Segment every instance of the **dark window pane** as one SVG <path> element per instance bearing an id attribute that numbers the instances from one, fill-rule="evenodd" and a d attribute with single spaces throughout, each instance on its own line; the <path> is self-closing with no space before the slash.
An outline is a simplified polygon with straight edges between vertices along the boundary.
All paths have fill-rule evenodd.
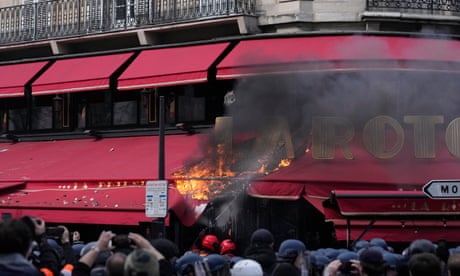
<path id="1" fill-rule="evenodd" d="M 205 99 L 206 98 L 202 97 L 182 96 L 178 96 L 178 118 L 179 122 L 201 121 L 205 121 Z"/>
<path id="2" fill-rule="evenodd" d="M 87 114 L 89 117 L 89 127 L 103 127 L 110 126 L 111 120 L 110 105 L 105 103 L 90 103 L 88 106 Z"/>
<path id="3" fill-rule="evenodd" d="M 51 129 L 52 127 L 52 107 L 50 106 L 41 106 L 33 108 L 32 115 L 32 129 Z"/>
<path id="4" fill-rule="evenodd" d="M 26 108 L 23 108 L 19 109 L 10 109 L 8 113 L 9 119 L 8 126 L 8 130 L 11 131 L 22 131 L 26 130 L 27 120 L 27 110 Z"/>
<path id="5" fill-rule="evenodd" d="M 120 102 L 115 102 L 114 105 L 114 125 L 121 125 L 136 124 L 138 111 L 137 110 L 137 102 L 135 101 L 124 101 Z"/>

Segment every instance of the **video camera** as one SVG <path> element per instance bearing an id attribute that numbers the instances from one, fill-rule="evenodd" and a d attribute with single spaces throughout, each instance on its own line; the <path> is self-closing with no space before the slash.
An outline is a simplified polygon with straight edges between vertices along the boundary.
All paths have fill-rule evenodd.
<path id="1" fill-rule="evenodd" d="M 112 246 L 113 246 L 118 249 L 126 248 L 127 249 L 131 248 L 131 244 L 132 246 L 134 244 L 132 240 L 125 234 L 119 234 L 112 238 Z"/>
<path id="2" fill-rule="evenodd" d="M 64 228 L 60 227 L 46 227 L 45 232 L 46 236 L 49 238 L 57 240 L 61 239 L 62 236 L 64 232 Z"/>

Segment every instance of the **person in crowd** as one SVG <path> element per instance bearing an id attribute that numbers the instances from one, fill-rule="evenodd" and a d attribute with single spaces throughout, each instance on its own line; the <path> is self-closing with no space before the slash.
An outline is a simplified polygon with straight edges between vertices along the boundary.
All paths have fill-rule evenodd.
<path id="1" fill-rule="evenodd" d="M 367 276 L 383 276 L 385 273 L 385 262 L 383 256 L 382 251 L 372 247 L 365 249 L 359 254 L 359 261 L 360 275 Z"/>
<path id="2" fill-rule="evenodd" d="M 270 275 L 275 266 L 277 262 L 277 259 L 275 251 L 273 247 L 274 245 L 274 238 L 272 234 L 268 229 L 261 228 L 254 231 L 251 236 L 249 245 L 246 249 L 244 253 L 244 258 L 251 259 L 256 261 L 263 267 L 264 273 Z"/>
<path id="3" fill-rule="evenodd" d="M 124 276 L 135 276 L 139 275 L 148 276 L 160 276 L 160 270 L 158 258 L 156 257 L 152 251 L 145 248 L 136 248 L 128 254 L 124 266 Z"/>
<path id="4" fill-rule="evenodd" d="M 161 267 L 160 272 L 160 276 L 169 276 L 174 274 L 174 264 L 179 256 L 179 250 L 176 244 L 169 240 L 165 238 L 158 238 L 151 241 L 152 246 L 164 257 L 164 261 L 160 262 Z"/>
<path id="5" fill-rule="evenodd" d="M 73 231 L 71 234 L 72 240 L 72 244 L 80 244 L 85 243 L 81 240 L 81 236 L 79 231 Z"/>
<path id="6" fill-rule="evenodd" d="M 385 263 L 385 276 L 398 276 L 398 275 L 399 265 L 398 267 L 399 260 L 396 254 L 395 254 L 391 252 L 384 252 L 383 255 L 383 259 Z"/>
<path id="7" fill-rule="evenodd" d="M 247 275 L 256 276 L 262 276 L 264 275 L 262 267 L 259 263 L 253 260 L 247 259 L 242 259 L 235 263 L 233 267 L 231 268 L 230 273 L 231 271 L 231 276 L 249 276 Z"/>
<path id="8" fill-rule="evenodd" d="M 409 261 L 408 266 L 409 272 L 411 276 L 428 276 L 426 275 L 435 276 L 442 276 L 442 270 L 441 263 L 439 259 L 435 254 L 426 252 L 422 252 L 418 253 L 412 255 Z"/>
<path id="9" fill-rule="evenodd" d="M 108 258 L 106 262 L 105 269 L 106 276 L 123 276 L 124 272 L 124 266 L 127 256 L 127 255 L 121 252 L 116 252 Z"/>
<path id="10" fill-rule="evenodd" d="M 175 271 L 178 276 L 195 276 L 195 264 L 202 261 L 202 257 L 199 254 L 192 251 L 188 251 L 190 252 L 187 252 L 176 260 L 175 265 Z"/>
<path id="11" fill-rule="evenodd" d="M 448 257 L 447 266 L 447 268 L 448 276 L 460 276 L 460 254 L 453 254 Z"/>
<path id="12" fill-rule="evenodd" d="M 30 216 L 24 216 L 19 219 L 26 224 L 32 234 L 33 240 L 33 244 L 31 253 L 29 257 L 29 260 L 46 275 L 59 275 L 62 268 L 62 263 L 63 256 L 58 254 L 60 253 L 53 249 L 46 234 L 46 225 L 45 221 L 41 218 Z"/>
<path id="13" fill-rule="evenodd" d="M 61 229 L 61 231 L 59 231 L 57 236 L 52 236 L 54 235 L 48 236 L 48 234 L 46 238 L 54 240 L 57 243 L 59 247 L 59 251 L 60 251 L 62 255 L 61 262 L 61 266 L 63 267 L 68 264 L 72 265 L 73 266 L 76 264 L 77 260 L 76 256 L 72 247 L 70 233 L 67 227 L 63 225 L 59 225 L 55 228 L 57 229 Z M 45 235 L 46 233 L 47 235 L 46 231 L 45 229 Z"/>
<path id="14" fill-rule="evenodd" d="M 200 254 L 202 257 L 206 256 L 210 254 L 219 254 L 220 250 L 219 246 L 220 242 L 218 237 L 216 235 L 210 234 L 206 234 L 201 241 Z"/>
<path id="15" fill-rule="evenodd" d="M 236 255 L 237 249 L 236 244 L 230 239 L 225 239 L 221 242 L 220 247 L 220 254 L 226 256 L 230 258 L 234 257 Z"/>
<path id="16" fill-rule="evenodd" d="M 379 237 L 375 238 L 374 238 L 369 241 L 369 247 L 379 247 L 385 251 L 390 251 L 387 242 L 382 238 L 377 238 Z"/>
<path id="17" fill-rule="evenodd" d="M 86 276 L 90 275 L 91 271 L 97 260 L 97 259 L 101 252 L 106 252 L 110 251 L 113 252 L 115 248 L 111 245 L 112 243 L 112 239 L 117 235 L 111 231 L 102 231 L 98 239 L 95 243 L 87 243 L 91 246 L 88 251 L 82 255 L 76 264 L 71 275 L 76 276 Z M 128 255 L 136 249 L 140 248 L 144 249 L 157 259 L 158 265 L 159 263 L 160 270 L 166 270 L 170 269 L 171 265 L 157 249 L 146 239 L 142 235 L 135 233 L 130 233 L 127 235 L 130 241 L 132 250 Z M 119 251 L 115 251 L 115 252 L 123 253 Z"/>
<path id="18" fill-rule="evenodd" d="M 0 222 L 0 275 L 11 276 L 17 275 L 34 276 L 39 276 L 41 273 L 35 266 L 28 261 L 28 258 L 31 252 L 31 248 L 33 241 L 33 235 L 29 228 L 23 221 L 14 219 L 12 220 L 4 221 Z"/>
<path id="19" fill-rule="evenodd" d="M 302 269 L 308 271 L 310 270 L 309 263 L 305 263 L 305 254 L 306 248 L 305 244 L 301 241 L 296 239 L 287 239 L 282 242 L 279 248 L 277 255 L 278 259 L 278 263 L 284 263 L 292 265 L 296 269 L 300 272 Z"/>
<path id="20" fill-rule="evenodd" d="M 438 256 L 441 262 L 442 266 L 443 275 L 447 275 L 447 262 L 450 254 L 449 251 L 448 245 L 446 240 L 440 239 L 436 244 L 436 256 Z"/>
<path id="21" fill-rule="evenodd" d="M 213 253 L 215 254 L 210 254 L 202 258 L 201 262 L 195 263 L 195 273 L 199 276 L 203 275 L 204 276 L 230 276 L 230 264 L 228 258 L 222 255 Z"/>
<path id="22" fill-rule="evenodd" d="M 358 259 L 359 257 L 356 252 L 348 251 L 344 251 L 338 254 L 330 263 L 325 266 L 323 273 L 324 276 L 337 276 L 360 275 L 361 267 Z"/>
<path id="23" fill-rule="evenodd" d="M 351 275 L 356 275 L 360 273 L 361 272 L 357 269 L 360 268 L 356 265 L 353 265 L 353 261 L 358 260 L 359 258 L 359 254 L 353 251 L 345 251 L 345 250 L 338 254 L 340 255 L 337 255 L 336 259 L 340 261 L 341 264 L 339 268 L 340 275 L 346 276 Z"/>
<path id="24" fill-rule="evenodd" d="M 432 242 L 426 239 L 417 239 L 413 241 L 409 244 L 408 251 L 408 256 L 410 259 L 413 255 L 421 253 L 429 253 L 437 255 L 436 254 L 436 245 Z"/>
<path id="25" fill-rule="evenodd" d="M 352 245 L 353 251 L 357 252 L 365 248 L 368 248 L 370 246 L 370 242 L 366 240 L 356 240 Z"/>

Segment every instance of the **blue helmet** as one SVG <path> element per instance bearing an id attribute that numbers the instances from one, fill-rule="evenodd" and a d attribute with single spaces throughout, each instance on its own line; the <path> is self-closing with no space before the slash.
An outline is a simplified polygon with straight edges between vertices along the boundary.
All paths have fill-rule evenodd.
<path id="1" fill-rule="evenodd" d="M 229 272 L 230 270 L 230 265 L 229 258 L 225 256 L 218 254 L 211 254 L 202 258 L 202 262 L 206 265 L 209 270 L 213 275 L 226 270 Z"/>
<path id="2" fill-rule="evenodd" d="M 357 252 L 358 251 L 364 248 L 366 248 L 370 246 L 370 242 L 366 240 L 360 240 L 356 242 L 353 247 L 353 250 Z"/>
<path id="3" fill-rule="evenodd" d="M 387 242 L 384 239 L 380 238 L 374 238 L 369 241 L 369 245 L 370 247 L 375 246 L 380 247 L 385 250 L 389 249 L 388 248 Z"/>
<path id="4" fill-rule="evenodd" d="M 426 239 L 419 239 L 412 241 L 410 245 L 408 251 L 410 257 L 416 254 L 423 253 L 429 253 L 436 254 L 436 245 L 430 241 Z"/>
<path id="5" fill-rule="evenodd" d="M 305 245 L 302 241 L 294 239 L 289 239 L 282 242 L 278 251 L 278 256 L 279 258 L 292 260 L 296 258 L 298 255 L 299 251 L 303 252 L 307 249 Z"/>
<path id="6" fill-rule="evenodd" d="M 199 254 L 191 252 L 185 254 L 176 260 L 174 267 L 178 275 L 185 275 L 189 273 L 194 271 L 194 264 L 202 260 L 202 258 Z"/>

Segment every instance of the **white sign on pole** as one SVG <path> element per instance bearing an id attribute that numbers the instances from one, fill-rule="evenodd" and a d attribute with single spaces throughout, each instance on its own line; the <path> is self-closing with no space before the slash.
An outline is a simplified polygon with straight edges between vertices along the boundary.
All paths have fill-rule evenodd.
<path id="1" fill-rule="evenodd" d="M 423 190 L 426 195 L 433 199 L 447 199 L 460 198 L 460 180 L 432 180 L 423 186 Z"/>
<path id="2" fill-rule="evenodd" d="M 162 218 L 166 217 L 168 208 L 168 180 L 150 180 L 146 182 L 146 193 L 145 212 L 147 217 L 157 217 Z"/>

